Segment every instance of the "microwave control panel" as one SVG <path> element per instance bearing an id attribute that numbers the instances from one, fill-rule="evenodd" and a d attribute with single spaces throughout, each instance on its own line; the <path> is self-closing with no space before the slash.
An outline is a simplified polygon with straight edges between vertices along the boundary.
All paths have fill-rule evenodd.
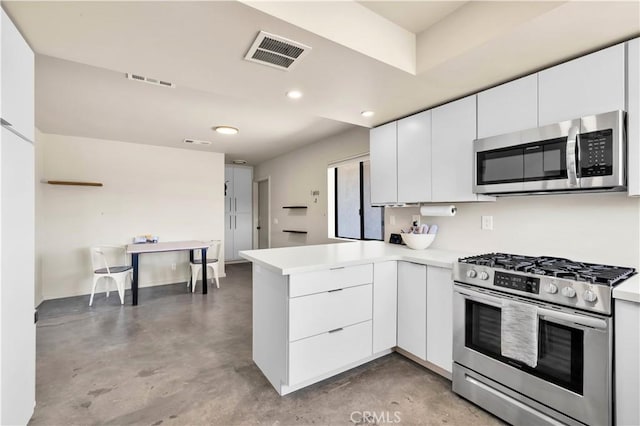
<path id="1" fill-rule="evenodd" d="M 580 134 L 580 139 L 579 143 L 580 147 L 580 177 L 594 177 L 611 175 L 613 172 L 613 129 L 602 130 Z"/>
<path id="2" fill-rule="evenodd" d="M 539 294 L 540 286 L 540 279 L 532 277 L 507 273 L 496 271 L 494 275 L 494 285 L 500 287 L 536 294 Z"/>

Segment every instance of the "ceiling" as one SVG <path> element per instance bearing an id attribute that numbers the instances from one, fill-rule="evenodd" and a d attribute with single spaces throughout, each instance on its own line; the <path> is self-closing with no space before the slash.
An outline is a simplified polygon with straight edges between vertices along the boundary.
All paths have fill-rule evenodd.
<path id="1" fill-rule="evenodd" d="M 53 2 L 1 2 L 36 53 L 36 125 L 43 132 L 212 151 L 227 153 L 227 160 L 246 159 L 251 165 L 357 126 L 370 127 L 398 118 L 640 34 L 640 1 L 570 2 L 430 2 L 359 2 L 349 1 L 265 2 L 212 1 L 180 2 Z M 292 71 L 283 71 L 243 60 L 244 56 L 260 29 L 313 47 L 309 54 Z M 177 86 L 173 89 L 126 80 L 127 72 L 170 81 Z M 231 125 L 241 129 L 237 136 L 218 135 L 211 128 L 218 125 Z M 181 142 L 186 138 L 212 141 L 212 146 L 186 146 Z M 296 101 L 284 96 L 291 89 L 303 90 L 304 96 Z M 360 116 L 362 110 L 376 111 L 371 119 Z"/>

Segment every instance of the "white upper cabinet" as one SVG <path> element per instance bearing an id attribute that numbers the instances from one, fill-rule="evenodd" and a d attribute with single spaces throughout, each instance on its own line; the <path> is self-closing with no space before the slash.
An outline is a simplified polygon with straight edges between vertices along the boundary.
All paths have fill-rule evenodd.
<path id="1" fill-rule="evenodd" d="M 476 96 L 474 95 L 441 106 L 432 110 L 432 201 L 437 202 L 460 201 L 477 201 L 478 197 L 472 192 L 473 178 L 473 144 L 476 137 Z"/>
<path id="2" fill-rule="evenodd" d="M 625 110 L 625 44 L 619 44 L 539 72 L 539 126 L 615 110 Z"/>
<path id="3" fill-rule="evenodd" d="M 627 43 L 628 54 L 627 61 L 627 77 L 628 97 L 627 116 L 628 164 L 628 189 L 629 195 L 640 196 L 640 39 L 637 38 Z"/>
<path id="4" fill-rule="evenodd" d="M 397 122 L 393 122 L 370 130 L 370 157 L 371 203 L 375 205 L 388 204 L 396 204 L 398 198 L 397 171 Z"/>
<path id="5" fill-rule="evenodd" d="M 477 99 L 478 138 L 482 138 L 538 127 L 538 77 L 536 73 L 498 86 L 479 93 Z"/>
<path id="6" fill-rule="evenodd" d="M 431 167 L 431 111 L 425 111 L 397 121 L 397 160 L 398 164 L 397 171 L 397 202 L 403 203 L 432 200 Z"/>
<path id="7" fill-rule="evenodd" d="M 2 9 L 1 13 L 0 44 L 0 54 L 2 66 L 2 71 L 0 75 L 1 87 L 0 117 L 6 122 L 10 124 L 12 129 L 16 131 L 29 140 L 34 141 L 34 54 L 15 26 Z"/>

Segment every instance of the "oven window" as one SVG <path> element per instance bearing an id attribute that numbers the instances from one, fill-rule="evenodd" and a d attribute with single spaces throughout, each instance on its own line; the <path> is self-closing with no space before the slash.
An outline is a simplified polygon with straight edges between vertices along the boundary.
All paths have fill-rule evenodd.
<path id="1" fill-rule="evenodd" d="M 538 348 L 538 360 L 537 367 L 533 368 L 501 355 L 501 312 L 500 308 L 487 305 L 466 299 L 466 314 L 465 346 L 524 371 L 535 376 L 582 395 L 583 387 L 584 334 L 581 330 L 543 320 L 539 321 Z"/>
<path id="2" fill-rule="evenodd" d="M 518 182 L 522 182 L 523 178 L 523 152 L 522 148 L 507 148 L 481 152 L 477 153 L 477 181 L 478 185 Z"/>

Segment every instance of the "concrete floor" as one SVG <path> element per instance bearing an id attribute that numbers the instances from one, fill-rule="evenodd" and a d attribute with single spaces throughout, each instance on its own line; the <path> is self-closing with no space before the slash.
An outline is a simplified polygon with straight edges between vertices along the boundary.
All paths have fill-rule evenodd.
<path id="1" fill-rule="evenodd" d="M 378 424 L 399 422 L 403 424 L 491 425 L 503 424 L 494 417 L 452 393 L 450 382 L 397 354 L 392 354 L 284 397 L 280 397 L 253 363 L 251 357 L 251 269 L 249 264 L 227 265 L 227 277 L 221 280 L 221 289 L 211 289 L 208 295 L 188 293 L 184 284 L 141 289 L 139 306 L 131 307 L 129 296 L 122 307 L 115 292 L 107 300 L 103 294 L 96 295 L 93 308 L 88 308 L 88 296 L 48 301 L 41 305 L 37 333 L 37 404 L 31 425 L 105 424 L 186 425 L 295 424 Z M 362 417 L 365 411 L 375 414 L 369 417 Z"/>

